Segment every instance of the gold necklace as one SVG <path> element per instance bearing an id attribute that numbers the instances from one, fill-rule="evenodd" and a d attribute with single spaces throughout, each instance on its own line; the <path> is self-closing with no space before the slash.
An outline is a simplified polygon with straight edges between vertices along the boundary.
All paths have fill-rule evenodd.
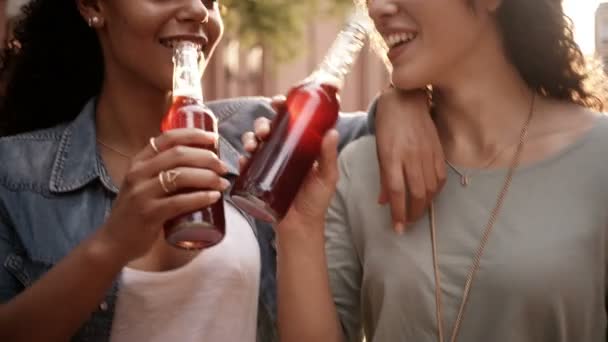
<path id="1" fill-rule="evenodd" d="M 463 318 L 465 308 L 467 303 L 474 278 L 480 266 L 482 256 L 488 240 L 511 184 L 513 176 L 521 161 L 522 154 L 526 140 L 530 123 L 534 112 L 536 94 L 534 93 L 532 97 L 529 114 L 527 119 L 522 128 L 519 143 L 514 155 L 512 162 L 505 179 L 502 189 L 498 195 L 496 204 L 484 229 L 480 243 L 473 257 L 473 263 L 468 272 L 458 313 L 452 331 L 450 342 L 455 342 L 457 338 Z M 438 342 L 444 342 L 443 323 L 443 315 L 441 299 L 441 285 L 440 281 L 438 261 L 435 213 L 435 209 L 432 202 L 429 210 L 430 222 L 430 231 L 432 247 L 433 265 L 435 285 L 436 315 L 438 334 Z"/>
<path id="2" fill-rule="evenodd" d="M 475 172 L 471 172 L 471 170 L 467 170 L 465 169 L 461 170 L 457 167 L 452 164 L 448 159 L 445 159 L 446 164 L 454 171 L 460 176 L 460 183 L 463 187 L 467 187 L 470 183 L 471 176 L 475 174 Z M 481 168 L 481 170 L 489 168 L 508 147 L 508 146 L 501 149 L 486 165 Z"/>
<path id="3" fill-rule="evenodd" d="M 134 156 L 127 154 L 103 142 L 102 140 L 98 139 L 97 138 L 97 142 L 102 146 L 108 149 L 125 158 L 131 160 Z"/>

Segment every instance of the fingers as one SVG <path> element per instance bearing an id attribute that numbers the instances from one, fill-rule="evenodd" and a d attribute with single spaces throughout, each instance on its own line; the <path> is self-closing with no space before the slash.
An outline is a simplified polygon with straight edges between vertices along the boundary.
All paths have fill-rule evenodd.
<path id="1" fill-rule="evenodd" d="M 386 190 L 387 186 L 381 182 L 381 186 L 380 191 L 378 198 L 378 204 L 383 205 L 387 204 L 389 202 L 389 198 L 388 194 Z"/>
<path id="2" fill-rule="evenodd" d="M 177 194 L 173 196 L 163 198 L 156 201 L 154 206 L 159 217 L 175 217 L 196 211 L 214 204 L 221 198 L 221 193 L 218 191 L 195 191 L 197 192 L 192 192 Z"/>
<path id="3" fill-rule="evenodd" d="M 239 170 L 243 171 L 243 170 L 247 164 L 249 159 L 243 156 L 239 157 Z"/>
<path id="4" fill-rule="evenodd" d="M 407 222 L 410 223 L 414 222 L 423 214 L 426 207 L 427 193 L 424 181 L 424 177 L 422 164 L 418 163 L 409 163 L 406 171 L 406 175 L 408 192 L 408 211 Z"/>
<path id="5" fill-rule="evenodd" d="M 223 161 L 221 161 L 217 155 L 211 151 L 201 148 L 178 145 L 162 152 L 150 159 L 133 163 L 132 168 L 127 175 L 127 177 L 132 176 L 138 178 L 151 178 L 156 176 L 163 171 L 175 169 L 179 167 L 190 167 L 210 170 L 217 174 L 222 175 L 228 173 L 228 168 Z"/>
<path id="6" fill-rule="evenodd" d="M 444 185 L 447 179 L 447 174 L 444 151 L 439 138 L 437 130 L 435 126 L 431 120 L 427 120 L 425 123 L 426 136 L 429 136 L 433 157 L 433 166 L 437 183 L 437 186 L 432 197 L 436 194 L 440 192 Z"/>
<path id="7" fill-rule="evenodd" d="M 273 109 L 277 112 L 281 112 L 286 110 L 286 104 L 285 106 L 286 97 L 283 95 L 275 95 L 271 100 L 271 105 Z"/>
<path id="8" fill-rule="evenodd" d="M 425 194 L 425 200 L 423 214 L 427 207 L 428 207 L 429 203 L 433 199 L 434 195 L 438 190 L 439 186 L 435 166 L 435 162 L 434 153 L 429 150 L 428 152 L 424 153 L 422 161 L 422 168 L 424 184 Z M 414 219 L 416 220 L 420 217 L 416 217 Z"/>
<path id="9" fill-rule="evenodd" d="M 391 163 L 389 168 L 386 168 L 383 173 L 384 184 L 386 184 L 387 190 L 384 191 L 387 195 L 390 205 L 391 215 L 395 232 L 402 234 L 405 230 L 405 224 L 407 221 L 407 212 L 406 197 L 403 167 L 398 163 Z"/>
<path id="10" fill-rule="evenodd" d="M 243 145 L 244 148 L 246 152 L 252 153 L 257 149 L 258 143 L 254 132 L 249 131 L 249 132 L 244 133 L 241 138 Z"/>
<path id="11" fill-rule="evenodd" d="M 213 190 L 223 192 L 230 186 L 230 182 L 211 170 L 185 167 L 180 167 L 170 170 L 161 172 L 157 177 L 147 180 L 143 186 L 146 195 L 155 198 L 165 197 L 171 195 L 182 192 L 190 192 L 200 190 Z"/>
<path id="12" fill-rule="evenodd" d="M 445 159 L 441 153 L 441 157 L 435 157 L 434 164 L 434 168 L 437 181 L 437 188 L 435 192 L 436 193 L 438 193 L 442 189 L 445 184 L 447 180 L 447 173 L 446 168 Z"/>
<path id="13" fill-rule="evenodd" d="M 270 120 L 264 117 L 259 117 L 261 118 L 256 119 L 254 123 L 254 128 L 255 136 L 258 140 L 262 141 L 266 140 L 268 136 L 270 133 Z"/>
<path id="14" fill-rule="evenodd" d="M 199 129 L 189 128 L 185 129 L 176 129 L 168 131 L 155 138 L 151 138 L 149 143 L 144 150 L 139 153 L 134 157 L 133 162 L 135 162 L 149 159 L 164 151 L 165 151 L 177 145 L 207 147 L 217 145 L 218 136 L 217 134 Z"/>
<path id="15" fill-rule="evenodd" d="M 242 135 L 241 139 L 244 148 L 246 152 L 252 153 L 258 148 L 259 142 L 267 139 L 269 135 L 271 130 L 270 125 L 270 120 L 264 117 L 260 117 L 254 121 L 254 132 L 247 132 Z"/>
<path id="16" fill-rule="evenodd" d="M 325 182 L 330 185 L 335 185 L 338 177 L 338 163 L 337 165 L 338 153 L 337 151 L 338 147 L 339 134 L 337 130 L 331 129 L 324 137 L 322 142 L 321 153 L 319 160 L 319 174 L 324 181 Z"/>

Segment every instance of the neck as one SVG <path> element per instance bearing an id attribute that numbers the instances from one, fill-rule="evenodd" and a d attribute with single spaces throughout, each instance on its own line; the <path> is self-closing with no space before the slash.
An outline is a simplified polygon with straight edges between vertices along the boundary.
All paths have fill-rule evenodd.
<path id="1" fill-rule="evenodd" d="M 476 166 L 492 158 L 506 148 L 517 144 L 521 130 L 529 115 L 533 94 L 515 68 L 506 58 L 502 52 L 502 47 L 491 44 L 482 44 L 467 60 L 454 68 L 452 74 L 447 77 L 447 82 L 434 86 L 435 120 L 445 153 L 448 159 Z"/>
<path id="2" fill-rule="evenodd" d="M 135 155 L 147 144 L 150 137 L 157 136 L 160 132 L 160 124 L 168 104 L 168 94 L 158 89 L 154 89 L 147 84 L 143 84 L 124 77 L 115 77 L 121 73 L 106 73 L 105 81 L 98 99 L 96 120 L 97 134 L 98 139 L 128 155 Z"/>

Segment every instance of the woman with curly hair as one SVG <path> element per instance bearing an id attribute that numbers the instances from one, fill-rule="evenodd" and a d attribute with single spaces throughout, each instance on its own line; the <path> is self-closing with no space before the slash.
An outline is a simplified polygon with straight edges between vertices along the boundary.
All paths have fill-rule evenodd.
<path id="1" fill-rule="evenodd" d="M 603 96 L 601 89 L 588 87 L 595 74 L 587 69 L 559 0 L 368 0 L 367 5 L 378 30 L 388 46 L 388 56 L 394 68 L 391 78 L 396 89 L 407 90 L 429 87 L 431 114 L 419 112 L 436 130 L 441 151 L 432 151 L 433 137 L 426 138 L 430 153 L 445 153 L 449 169 L 446 184 L 422 219 L 412 222 L 404 233 L 397 237 L 384 228 L 392 223 L 389 213 L 384 207 L 368 205 L 379 189 L 380 170 L 375 149 L 384 143 L 370 136 L 348 145 L 337 161 L 326 159 L 322 191 L 299 194 L 298 200 L 308 204 L 309 216 L 291 215 L 278 226 L 278 292 L 279 334 L 285 341 L 360 341 L 363 333 L 368 341 L 483 341 L 504 342 L 606 341 L 608 276 L 608 118 L 599 114 Z M 408 190 L 412 198 L 426 196 L 421 182 Z M 428 99 L 423 96 L 410 104 L 418 107 Z"/>
<path id="2" fill-rule="evenodd" d="M 239 99 L 208 104 L 219 120 L 220 137 L 194 129 L 175 130 L 160 135 L 159 129 L 172 83 L 172 44 L 183 39 L 198 44 L 206 65 L 224 31 L 217 0 L 31 0 L 15 30 L 16 45 L 3 53 L 2 77 L 6 80 L 6 94 L 0 103 L 0 206 L 0 341 L 275 341 L 276 299 L 274 233 L 271 226 L 255 220 L 237 210 L 228 197 L 224 198 L 226 234 L 221 244 L 197 253 L 172 248 L 163 240 L 162 223 L 182 213 L 192 212 L 217 201 L 238 175 L 238 156 L 243 151 L 240 136 L 259 117 L 273 117 L 270 101 L 262 99 Z M 341 116 L 336 127 L 342 139 L 331 133 L 325 147 L 331 151 L 368 132 L 365 115 Z M 179 174 L 167 189 L 162 174 L 178 168 Z M 220 156 L 198 147 L 213 144 L 219 139 Z"/>

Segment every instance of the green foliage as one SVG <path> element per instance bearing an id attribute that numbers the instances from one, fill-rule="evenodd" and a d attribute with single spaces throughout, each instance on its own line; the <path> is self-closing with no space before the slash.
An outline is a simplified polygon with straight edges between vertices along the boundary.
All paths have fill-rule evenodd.
<path id="1" fill-rule="evenodd" d="M 302 44 L 303 31 L 313 18 L 325 15 L 344 15 L 353 4 L 352 0 L 334 0 L 329 2 L 322 0 L 219 0 L 224 7 L 224 16 L 227 34 L 239 38 L 244 46 L 252 46 L 258 44 L 262 44 L 269 49 L 276 61 L 284 61 L 295 56 Z"/>

